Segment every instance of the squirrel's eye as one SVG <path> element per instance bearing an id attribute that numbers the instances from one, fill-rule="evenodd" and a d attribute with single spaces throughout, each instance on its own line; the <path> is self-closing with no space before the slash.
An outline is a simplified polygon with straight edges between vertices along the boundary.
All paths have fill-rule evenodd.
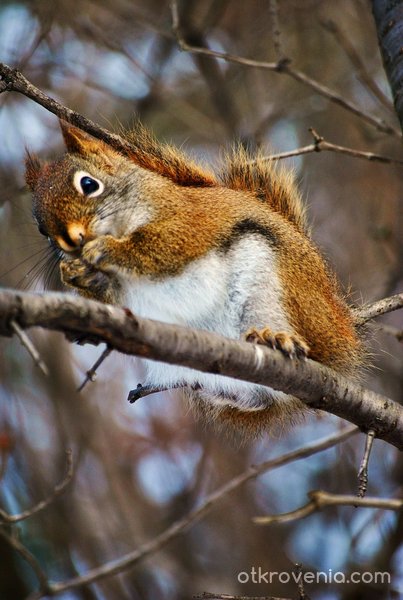
<path id="1" fill-rule="evenodd" d="M 47 231 L 41 226 L 39 224 L 38 229 L 39 233 L 44 236 L 47 237 L 48 237 Z"/>
<path id="2" fill-rule="evenodd" d="M 99 189 L 99 185 L 97 181 L 91 178 L 91 177 L 86 176 L 81 178 L 80 183 L 81 188 L 86 196 L 98 190 Z"/>
<path id="3" fill-rule="evenodd" d="M 95 197 L 99 195 L 103 192 L 104 188 L 103 183 L 99 180 L 93 177 L 89 174 L 82 171 L 77 171 L 74 175 L 73 183 L 78 192 L 83 195 L 89 197 Z"/>

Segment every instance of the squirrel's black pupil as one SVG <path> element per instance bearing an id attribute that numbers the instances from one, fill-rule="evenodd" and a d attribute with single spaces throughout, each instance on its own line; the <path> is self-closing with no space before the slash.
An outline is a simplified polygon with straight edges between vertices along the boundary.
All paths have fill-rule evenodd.
<path id="1" fill-rule="evenodd" d="M 85 195 L 88 195 L 98 190 L 99 188 L 99 184 L 97 181 L 92 178 L 88 176 L 85 176 L 81 178 L 80 183 L 82 190 Z"/>

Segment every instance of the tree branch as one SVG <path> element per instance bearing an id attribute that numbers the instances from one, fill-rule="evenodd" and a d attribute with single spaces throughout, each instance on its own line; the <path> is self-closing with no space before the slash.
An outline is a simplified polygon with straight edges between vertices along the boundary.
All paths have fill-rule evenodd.
<path id="1" fill-rule="evenodd" d="M 60 118 L 74 125 L 98 139 L 101 139 L 119 151 L 125 154 L 133 150 L 129 142 L 120 136 L 109 131 L 99 126 L 89 119 L 61 104 L 43 92 L 24 77 L 19 71 L 8 66 L 0 62 L 0 93 L 7 91 L 12 91 L 20 93 L 32 100 Z"/>
<path id="2" fill-rule="evenodd" d="M 259 525 L 267 525 L 275 523 L 284 523 L 299 520 L 308 516 L 329 506 L 346 506 L 374 508 L 377 509 L 400 511 L 403 507 L 403 499 L 383 498 L 362 498 L 352 495 L 343 495 L 333 494 L 320 490 L 308 492 L 310 500 L 307 504 L 293 511 L 276 515 L 271 515 L 256 517 L 252 520 Z"/>
<path id="3" fill-rule="evenodd" d="M 371 320 L 384 314 L 403 308 L 403 292 L 395 295 L 363 306 L 357 309 L 354 309 L 356 320 L 359 325 L 362 325 Z"/>
<path id="4" fill-rule="evenodd" d="M 391 101 L 383 92 L 368 70 L 366 65 L 356 50 L 350 39 L 351 33 L 345 33 L 342 28 L 340 28 L 336 22 L 331 19 L 326 20 L 320 20 L 321 25 L 334 36 L 334 37 L 346 54 L 356 71 L 357 77 L 364 87 L 388 110 L 394 113 L 393 105 Z"/>
<path id="5" fill-rule="evenodd" d="M 111 561 L 93 569 L 82 575 L 63 582 L 50 584 L 48 593 L 52 595 L 93 583 L 102 579 L 127 570 L 158 551 L 175 538 L 209 513 L 216 505 L 221 500 L 238 488 L 262 474 L 298 460 L 302 460 L 327 449 L 348 439 L 357 433 L 357 428 L 349 426 L 342 431 L 280 456 L 266 461 L 258 465 L 252 466 L 223 485 L 208 495 L 198 507 L 171 525 L 159 535 L 139 548 L 118 559 Z"/>
<path id="6" fill-rule="evenodd" d="M 3 527 L 0 527 L 0 535 L 30 566 L 34 572 L 40 586 L 38 593 L 41 597 L 48 594 L 50 591 L 50 586 L 47 577 L 38 561 L 28 549 L 19 541 L 14 533 L 9 534 Z"/>
<path id="7" fill-rule="evenodd" d="M 359 108 L 354 104 L 344 98 L 339 94 L 308 76 L 304 73 L 290 66 L 290 60 L 287 58 L 280 59 L 278 62 L 272 63 L 250 59 L 230 54 L 226 52 L 215 51 L 208 48 L 191 45 L 183 38 L 180 27 L 179 13 L 177 0 L 171 0 L 172 28 L 180 48 L 185 51 L 210 57 L 220 59 L 224 61 L 285 74 L 309 87 L 332 102 L 351 112 L 384 133 L 390 134 L 401 137 L 401 133 L 397 130 L 380 119 L 366 113 Z"/>
<path id="8" fill-rule="evenodd" d="M 48 497 L 29 509 L 26 510 L 18 514 L 9 514 L 0 508 L 0 526 L 2 521 L 11 524 L 16 523 L 31 517 L 49 506 L 56 498 L 62 494 L 73 478 L 74 473 L 72 453 L 72 450 L 67 450 L 66 453 L 67 462 L 66 473 L 62 481 L 54 487 L 53 491 Z"/>
<path id="9" fill-rule="evenodd" d="M 10 325 L 19 339 L 21 343 L 28 351 L 37 367 L 40 369 L 45 376 L 49 376 L 49 371 L 47 366 L 41 358 L 37 350 L 34 345 L 25 333 L 19 326 L 15 321 L 11 321 Z"/>
<path id="10" fill-rule="evenodd" d="M 310 407 L 324 410 L 341 417 L 357 425 L 364 431 L 373 429 L 378 437 L 403 450 L 403 407 L 383 396 L 366 389 L 318 363 L 310 360 L 292 360 L 283 356 L 279 351 L 241 341 L 227 339 L 217 334 L 140 318 L 133 315 L 129 310 L 62 293 L 37 294 L 3 290 L 0 294 L 0 335 L 13 335 L 10 320 L 15 320 L 22 329 L 38 326 L 63 332 L 71 336 L 89 337 L 93 343 L 103 342 L 121 352 L 235 378 L 267 386 L 298 397 Z"/>
<path id="11" fill-rule="evenodd" d="M 24 77 L 19 71 L 0 62 L 0 93 L 7 91 L 12 91 L 20 93 L 39 104 L 58 117 L 78 127 L 98 139 L 102 140 L 124 154 L 129 153 L 133 149 L 128 141 L 122 137 L 101 127 L 89 119 L 61 104 L 43 92 Z M 314 143 L 291 151 L 267 156 L 266 160 L 276 160 L 316 152 L 331 151 L 376 162 L 402 164 L 402 160 L 369 152 L 361 151 L 343 146 L 337 145 L 327 141 L 311 128 L 310 130 L 314 138 Z M 215 52 L 205 49 L 207 55 L 215 56 Z M 262 63 L 274 68 L 276 63 Z"/>
<path id="12" fill-rule="evenodd" d="M 403 160 L 373 153 L 354 149 L 343 146 L 337 145 L 327 141 L 312 128 L 309 129 L 313 136 L 314 140 L 312 144 L 289 151 L 284 152 L 263 157 L 263 160 L 272 161 L 316 152 L 327 151 L 331 151 L 342 154 L 375 162 L 395 164 L 403 164 Z M 251 164 L 255 163 L 252 159 Z"/>

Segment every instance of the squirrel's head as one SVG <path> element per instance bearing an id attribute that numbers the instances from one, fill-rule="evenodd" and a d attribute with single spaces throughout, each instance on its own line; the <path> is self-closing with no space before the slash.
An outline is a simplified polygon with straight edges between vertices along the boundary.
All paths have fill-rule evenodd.
<path id="1" fill-rule="evenodd" d="M 33 193 L 33 214 L 40 232 L 65 252 L 76 252 L 88 241 L 101 235 L 110 234 L 120 237 L 150 220 L 152 210 L 139 192 L 139 183 L 147 180 L 147 172 L 105 143 L 86 134 L 79 129 L 61 121 L 61 127 L 67 150 L 66 154 L 53 162 L 42 162 L 28 153 L 26 159 L 26 181 Z"/>

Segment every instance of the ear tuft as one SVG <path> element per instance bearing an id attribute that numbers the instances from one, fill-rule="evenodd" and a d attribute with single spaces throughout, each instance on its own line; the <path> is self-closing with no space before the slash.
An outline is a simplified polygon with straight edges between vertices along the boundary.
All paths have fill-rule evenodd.
<path id="1" fill-rule="evenodd" d="M 30 154 L 28 150 L 26 150 L 25 167 L 26 167 L 25 174 L 25 179 L 27 184 L 33 192 L 35 188 L 42 169 L 42 165 L 40 161 L 37 156 Z"/>

